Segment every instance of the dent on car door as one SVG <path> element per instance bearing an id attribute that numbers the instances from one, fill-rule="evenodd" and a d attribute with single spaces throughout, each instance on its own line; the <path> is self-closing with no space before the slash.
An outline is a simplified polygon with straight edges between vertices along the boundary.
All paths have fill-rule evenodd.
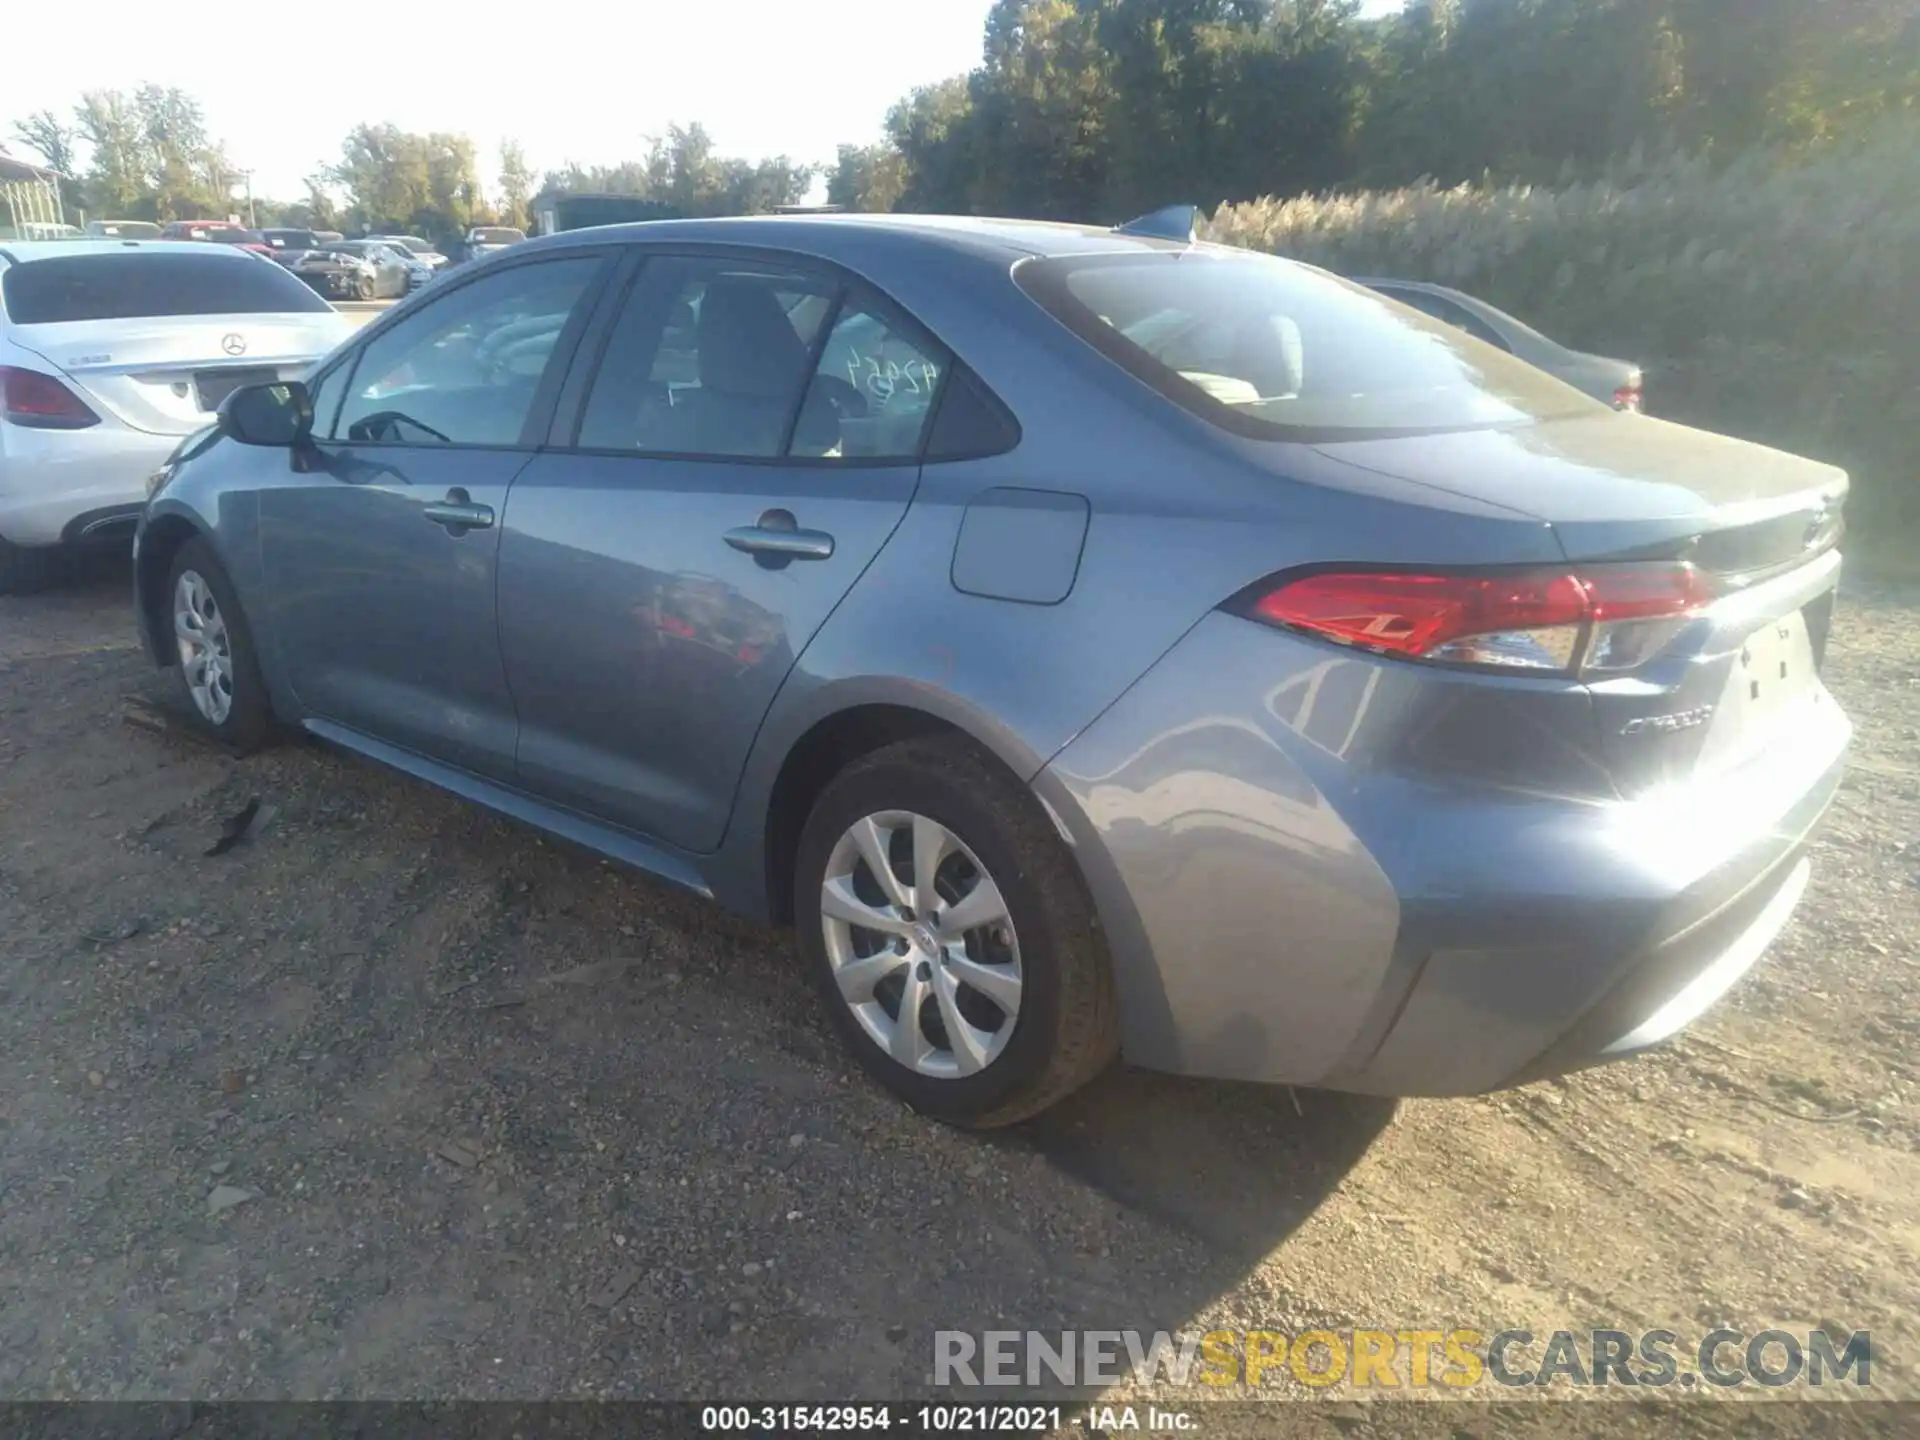
<path id="1" fill-rule="evenodd" d="M 314 448 L 260 494 L 261 549 L 271 598 L 272 634 L 288 684 L 305 712 L 476 773 L 510 779 L 517 722 L 501 663 L 496 614 L 495 563 L 509 486 L 531 453 L 603 262 L 597 256 L 572 256 L 512 267 L 449 290 L 369 339 L 320 381 Z"/>
<path id="2" fill-rule="evenodd" d="M 903 317 L 828 272 L 715 258 L 669 257 L 650 260 L 618 305 L 567 447 L 541 453 L 516 482 L 501 557 L 501 632 L 507 672 L 520 707 L 520 782 L 548 797 L 690 851 L 718 845 L 752 738 L 796 657 L 898 525 L 917 483 L 923 435 L 946 361 L 944 351 Z"/>

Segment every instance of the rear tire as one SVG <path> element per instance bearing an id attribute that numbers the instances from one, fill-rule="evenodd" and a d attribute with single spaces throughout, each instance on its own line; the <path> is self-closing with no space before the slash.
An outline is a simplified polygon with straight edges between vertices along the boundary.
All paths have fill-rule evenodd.
<path id="1" fill-rule="evenodd" d="M 63 547 L 29 547 L 17 546 L 0 537 L 0 595 L 22 595 L 44 591 L 68 576 L 70 557 Z"/>
<path id="2" fill-rule="evenodd" d="M 177 654 L 174 669 L 191 715 L 203 732 L 242 754 L 258 749 L 270 739 L 274 722 L 271 701 L 259 669 L 254 639 L 229 578 L 208 541 L 197 536 L 181 545 L 169 570 L 166 593 L 165 632 L 174 638 Z"/>
<path id="3" fill-rule="evenodd" d="M 957 736 L 903 741 L 857 761 L 828 784 L 803 829 L 796 863 L 795 910 L 800 946 L 836 1028 L 867 1072 L 922 1113 L 972 1129 L 1004 1126 L 1037 1114 L 1086 1084 L 1112 1061 L 1118 1050 L 1118 1011 L 1104 939 L 1078 871 L 1035 798 L 994 760 Z M 912 996 L 918 999 L 912 1024 L 901 1026 Z M 937 884 L 919 866 L 929 854 Z M 883 881 L 875 861 L 892 873 Z"/>

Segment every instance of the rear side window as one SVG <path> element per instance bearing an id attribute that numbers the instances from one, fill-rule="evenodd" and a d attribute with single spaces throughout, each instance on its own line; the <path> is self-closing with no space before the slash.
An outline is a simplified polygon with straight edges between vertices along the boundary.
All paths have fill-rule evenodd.
<path id="1" fill-rule="evenodd" d="M 228 251 L 197 254 L 128 251 L 99 255 L 69 256 L 37 260 L 8 268 L 0 278 L 0 296 L 7 314 L 15 324 L 28 325 L 152 317 L 330 311 L 331 307 L 313 291 L 282 268 Z"/>
<path id="2" fill-rule="evenodd" d="M 1494 427 L 1605 410 L 1570 386 L 1441 322 L 1394 307 L 1374 292 L 1300 265 L 1243 252 L 1188 249 L 1109 256 L 1068 257 L 1024 263 L 1015 272 L 1022 289 L 1084 340 L 1168 398 L 1226 430 L 1255 439 L 1328 441 Z"/>
<path id="3" fill-rule="evenodd" d="M 809 375 L 811 358 L 838 287 L 824 276 L 741 262 L 674 258 L 650 263 L 633 287 L 611 335 L 582 420 L 579 443 L 586 448 L 771 459 L 780 456 Z"/>
<path id="4" fill-rule="evenodd" d="M 649 262 L 631 291 L 602 358 L 582 420 L 578 443 L 589 449 L 697 456 L 836 461 L 896 461 L 916 459 L 947 365 L 944 353 L 880 300 L 826 273 L 731 260 L 674 257 Z"/>
<path id="5" fill-rule="evenodd" d="M 789 454 L 811 458 L 877 459 L 917 457 L 945 366 L 931 346 L 909 334 L 871 302 L 850 298 L 841 310 L 824 347 L 797 420 Z"/>

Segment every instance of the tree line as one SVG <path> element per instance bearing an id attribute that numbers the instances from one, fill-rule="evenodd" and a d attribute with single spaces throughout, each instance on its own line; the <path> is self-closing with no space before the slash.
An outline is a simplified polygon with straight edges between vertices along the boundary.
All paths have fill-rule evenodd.
<path id="1" fill-rule="evenodd" d="M 1920 107 L 1920 6 L 1913 0 L 1413 0 L 1399 14 L 1362 19 L 1355 0 L 996 0 L 986 24 L 981 63 L 971 72 L 916 91 L 890 109 L 880 144 L 841 147 L 829 180 L 829 199 L 850 208 L 999 213 L 1026 217 L 1118 220 L 1179 199 L 1212 206 L 1262 196 L 1390 187 L 1418 181 L 1561 181 L 1593 173 L 1624 154 L 1671 149 L 1729 157 L 1756 145 L 1814 141 L 1890 110 Z"/>
<path id="2" fill-rule="evenodd" d="M 981 63 L 970 72 L 915 91 L 889 109 L 880 142 L 841 145 L 832 164 L 722 156 L 699 123 L 672 127 L 633 161 L 532 172 L 518 144 L 506 142 L 485 172 L 469 136 L 359 124 L 295 197 L 252 197 L 257 223 L 406 230 L 446 238 L 478 222 L 524 225 L 540 191 L 609 192 L 651 198 L 691 215 L 763 212 L 800 202 L 823 175 L 829 202 L 852 209 L 969 212 L 1110 222 L 1180 199 L 1212 206 L 1262 196 L 1390 186 L 1421 179 L 1555 181 L 1592 173 L 1634 150 L 1670 148 L 1730 156 L 1758 144 L 1816 140 L 1891 110 L 1920 108 L 1920 5 L 1913 0 L 1412 0 L 1400 14 L 1363 19 L 1356 0 L 996 0 L 985 25 Z M 66 204 L 95 217 L 167 220 L 233 214 L 244 175 L 210 135 L 200 103 L 178 87 L 87 91 L 67 116 L 45 110 L 16 121 L 11 134 L 62 174 Z"/>

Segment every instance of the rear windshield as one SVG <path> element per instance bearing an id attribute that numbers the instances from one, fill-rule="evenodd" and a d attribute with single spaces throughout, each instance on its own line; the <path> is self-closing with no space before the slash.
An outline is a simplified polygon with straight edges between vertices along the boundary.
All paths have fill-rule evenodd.
<path id="1" fill-rule="evenodd" d="M 1106 256 L 1067 257 L 1024 263 L 1014 273 L 1028 294 L 1094 347 L 1186 409 L 1228 430 L 1251 438 L 1308 441 L 1410 435 L 1521 424 L 1606 409 L 1564 383 L 1444 323 L 1390 304 L 1369 290 L 1312 269 L 1264 256 L 1209 248 Z"/>
<path id="2" fill-rule="evenodd" d="M 509 228 L 477 228 L 472 235 L 473 243 L 490 244 L 510 244 L 520 242 L 526 238 L 521 230 Z"/>
<path id="3" fill-rule="evenodd" d="M 314 232 L 298 230 L 266 230 L 261 233 L 266 243 L 276 248 L 299 249 L 317 249 L 320 242 Z"/>
<path id="4" fill-rule="evenodd" d="M 331 307 L 306 285 L 279 266 L 227 252 L 200 254 L 130 252 L 48 258 L 16 265 L 0 273 L 0 299 L 13 323 L 26 325 L 143 317 L 328 311 Z"/>

